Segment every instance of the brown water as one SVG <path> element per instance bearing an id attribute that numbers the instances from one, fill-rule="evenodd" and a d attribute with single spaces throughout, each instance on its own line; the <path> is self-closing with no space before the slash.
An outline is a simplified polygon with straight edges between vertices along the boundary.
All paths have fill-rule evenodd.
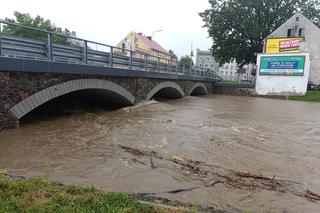
<path id="1" fill-rule="evenodd" d="M 33 177 L 43 175 L 47 170 L 50 179 L 60 182 L 95 186 L 108 191 L 131 192 L 156 192 L 156 196 L 214 207 L 228 211 L 247 210 L 259 212 L 320 212 L 320 201 L 314 203 L 300 195 L 307 189 L 320 194 L 320 104 L 257 98 L 209 95 L 204 97 L 190 97 L 182 99 L 160 102 L 147 102 L 134 107 L 105 112 L 101 111 L 91 114 L 78 113 L 64 117 L 56 117 L 31 123 L 14 130 L 7 130 L 0 132 L 0 168 L 5 169 L 11 174 Z M 123 150 L 119 145 L 123 145 L 145 151 L 153 151 L 164 157 L 181 156 L 213 165 L 208 169 L 225 173 L 232 171 L 247 171 L 268 176 L 276 175 L 275 179 L 287 181 L 288 190 L 282 192 L 260 188 L 251 189 L 231 186 L 223 183 L 174 194 L 164 193 L 165 191 L 204 185 L 220 178 L 216 175 L 199 175 L 181 168 L 181 166 L 165 159 L 155 158 L 151 159 L 147 156 L 137 156 Z"/>

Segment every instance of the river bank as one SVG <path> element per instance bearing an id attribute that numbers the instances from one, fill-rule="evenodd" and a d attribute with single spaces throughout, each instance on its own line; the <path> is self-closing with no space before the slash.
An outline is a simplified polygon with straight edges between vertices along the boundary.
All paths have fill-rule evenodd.
<path id="1" fill-rule="evenodd" d="M 242 88 L 230 87 L 226 85 L 225 87 L 217 87 L 213 89 L 213 93 L 216 94 L 222 95 L 239 96 L 255 97 L 262 98 L 280 99 L 287 100 L 303 101 L 310 102 L 320 102 L 320 91 L 307 91 L 307 93 L 303 96 L 291 96 L 285 95 L 287 96 L 281 95 L 257 95 L 254 88 Z"/>
<path id="2" fill-rule="evenodd" d="M 79 112 L 62 116 L 51 116 L 28 123 L 19 128 L 0 132 L 0 166 L 13 175 L 23 175 L 30 179 L 41 176 L 47 167 L 49 180 L 65 184 L 75 184 L 81 186 L 90 186 L 94 184 L 96 189 L 130 194 L 155 200 L 160 199 L 194 204 L 204 207 L 211 207 L 229 212 L 251 211 L 256 212 L 319 212 L 320 201 L 309 198 L 308 190 L 316 194 L 320 193 L 319 167 L 320 161 L 320 145 L 319 141 L 320 117 L 319 105 L 315 103 L 237 96 L 210 95 L 201 97 L 189 97 L 177 100 L 172 100 L 142 104 L 138 106 L 109 111 L 98 110 L 90 112 Z"/>

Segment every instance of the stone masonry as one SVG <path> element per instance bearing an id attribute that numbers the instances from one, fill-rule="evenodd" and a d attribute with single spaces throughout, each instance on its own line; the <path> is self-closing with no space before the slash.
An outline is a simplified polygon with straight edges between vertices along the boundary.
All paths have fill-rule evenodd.
<path id="1" fill-rule="evenodd" d="M 43 91 L 47 88 L 55 85 L 59 85 L 65 82 L 81 79 L 99 79 L 107 82 L 111 82 L 126 90 L 134 96 L 136 102 L 146 99 L 146 97 L 150 91 L 158 85 L 165 82 L 172 82 L 179 86 L 183 91 L 185 96 L 190 95 L 191 90 L 197 83 L 205 86 L 208 92 L 212 91 L 212 82 L 201 82 L 182 80 L 172 80 L 144 78 L 114 77 L 95 76 L 72 74 L 45 74 L 41 73 L 13 72 L 0 72 L 0 130 L 6 128 L 15 128 L 19 123 L 17 117 L 10 111 L 14 106 L 36 93 Z"/>

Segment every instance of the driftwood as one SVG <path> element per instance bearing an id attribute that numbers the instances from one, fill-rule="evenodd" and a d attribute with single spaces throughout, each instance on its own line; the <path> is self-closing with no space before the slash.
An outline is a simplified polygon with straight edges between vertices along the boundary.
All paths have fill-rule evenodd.
<path id="1" fill-rule="evenodd" d="M 126 146 L 120 145 L 120 149 L 121 148 L 127 152 L 128 152 L 136 156 L 143 156 L 147 155 L 148 152 L 144 151 L 141 151 L 137 149 Z"/>
<path id="2" fill-rule="evenodd" d="M 252 178 L 260 179 L 269 180 L 274 180 L 275 176 L 275 174 L 272 178 L 261 175 L 253 174 L 255 173 L 248 172 L 238 171 L 240 172 L 236 172 L 236 175 L 243 177 Z"/>
<path id="3" fill-rule="evenodd" d="M 184 189 L 177 189 L 164 192 L 165 193 L 169 193 L 173 194 L 187 191 L 192 191 L 192 190 L 201 188 L 206 187 L 214 186 L 215 184 L 222 183 L 222 181 L 218 180 L 216 181 L 215 181 L 211 183 L 206 185 L 198 186 L 193 187 Z"/>
<path id="4" fill-rule="evenodd" d="M 155 169 L 156 167 L 154 164 L 153 160 L 153 156 L 151 156 L 150 159 L 150 164 L 152 169 Z"/>
<path id="5" fill-rule="evenodd" d="M 320 194 L 315 193 L 307 189 L 305 192 L 304 197 L 308 198 L 312 200 L 316 200 L 320 201 Z"/>
<path id="6" fill-rule="evenodd" d="M 260 174 L 252 173 L 253 172 L 236 171 L 223 169 L 224 172 L 216 171 L 217 167 L 213 165 L 210 165 L 204 162 L 192 160 L 183 156 L 174 155 L 170 157 L 162 156 L 158 153 L 153 151 L 143 151 L 133 148 L 121 145 L 120 146 L 123 150 L 132 154 L 132 155 L 139 156 L 143 157 L 148 156 L 150 157 L 150 164 L 152 169 L 156 168 L 153 159 L 156 158 L 163 160 L 172 162 L 178 165 L 182 166 L 181 169 L 190 171 L 194 174 L 207 176 L 211 174 L 218 176 L 221 179 L 212 183 L 212 185 L 219 183 L 223 183 L 232 187 L 248 190 L 263 189 L 267 190 L 271 190 L 281 192 L 287 192 L 291 193 L 300 197 L 304 197 L 312 201 L 320 201 L 320 194 L 315 193 L 307 189 L 305 193 L 301 193 L 294 189 L 290 187 L 292 183 L 293 184 L 297 184 L 297 182 L 285 180 L 276 180 L 275 175 L 271 177 Z M 205 185 L 199 186 L 183 189 L 176 189 L 161 193 L 169 193 L 173 194 L 193 190 L 198 188 L 211 186 L 210 185 Z M 150 195 L 154 195 L 154 193 L 145 193 Z"/>

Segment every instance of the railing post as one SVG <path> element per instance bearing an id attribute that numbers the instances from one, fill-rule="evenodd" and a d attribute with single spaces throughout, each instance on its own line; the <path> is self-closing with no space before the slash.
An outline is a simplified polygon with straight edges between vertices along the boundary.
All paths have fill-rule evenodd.
<path id="1" fill-rule="evenodd" d="M 113 47 L 110 47 L 110 67 L 113 67 Z"/>
<path id="2" fill-rule="evenodd" d="M 50 33 L 48 33 L 47 49 L 48 60 L 51 61 L 53 60 L 53 56 L 52 45 L 52 34 Z"/>
<path id="3" fill-rule="evenodd" d="M 87 64 L 87 41 L 84 41 L 83 54 L 83 63 Z"/>
<path id="4" fill-rule="evenodd" d="M 157 58 L 157 70 L 159 73 L 160 69 L 160 60 L 158 56 Z"/>
<path id="5" fill-rule="evenodd" d="M 132 51 L 130 49 L 130 53 L 129 64 L 130 69 L 132 69 Z"/>
<path id="6" fill-rule="evenodd" d="M 2 23 L 0 23 L 0 56 L 2 56 L 2 47 L 1 43 L 2 37 Z"/>
<path id="7" fill-rule="evenodd" d="M 144 67 L 147 72 L 147 67 L 148 66 L 147 57 L 149 56 L 145 55 L 144 58 Z"/>

